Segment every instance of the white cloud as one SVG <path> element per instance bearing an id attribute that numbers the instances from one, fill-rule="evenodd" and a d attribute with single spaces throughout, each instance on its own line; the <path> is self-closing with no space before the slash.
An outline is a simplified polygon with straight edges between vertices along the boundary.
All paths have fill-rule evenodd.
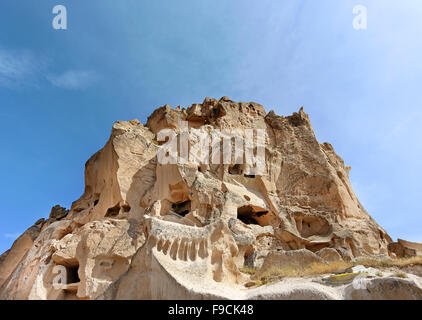
<path id="1" fill-rule="evenodd" d="M 47 74 L 46 70 L 52 61 L 45 61 L 45 57 L 39 56 L 28 50 L 16 50 L 0 48 L 0 87 L 14 88 L 24 85 L 38 86 L 46 79 L 53 85 L 60 88 L 75 90 L 87 88 L 97 82 L 100 78 L 97 72 L 90 70 L 69 70 L 60 74 Z"/>
<path id="2" fill-rule="evenodd" d="M 0 48 L 0 86 L 11 87 L 18 85 L 24 84 L 29 84 L 33 82 L 34 76 L 39 66 L 39 64 L 33 55 L 33 54 L 27 51 L 21 51 L 5 50 Z"/>
<path id="3" fill-rule="evenodd" d="M 88 70 L 70 70 L 58 75 L 50 75 L 46 77 L 54 86 L 66 89 L 71 89 L 73 90 L 86 88 L 92 85 L 99 80 L 99 76 L 96 72 Z"/>

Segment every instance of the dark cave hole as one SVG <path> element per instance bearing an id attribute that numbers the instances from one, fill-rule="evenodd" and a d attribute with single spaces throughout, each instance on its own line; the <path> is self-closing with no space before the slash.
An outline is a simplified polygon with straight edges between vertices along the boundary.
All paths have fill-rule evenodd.
<path id="1" fill-rule="evenodd" d="M 228 168 L 230 169 L 228 170 L 230 174 L 235 175 L 241 175 L 243 172 L 243 170 L 240 164 L 236 164 L 234 165 Z"/>
<path id="2" fill-rule="evenodd" d="M 244 177 L 249 178 L 254 178 L 257 177 L 253 174 L 244 174 Z"/>
<path id="3" fill-rule="evenodd" d="M 263 226 L 266 225 L 260 218 L 266 215 L 270 211 L 261 209 L 257 209 L 249 205 L 239 207 L 237 211 L 237 218 L 246 224 L 254 224 Z"/>
<path id="4" fill-rule="evenodd" d="M 120 206 L 118 203 L 117 205 L 108 209 L 106 213 L 105 217 L 114 217 L 118 215 L 120 211 Z"/>
<path id="5" fill-rule="evenodd" d="M 78 273 L 79 265 L 75 265 L 77 266 L 69 266 L 65 267 L 66 269 L 66 278 L 67 284 L 79 283 L 80 281 L 80 279 Z"/>
<path id="6" fill-rule="evenodd" d="M 192 201 L 188 200 L 186 201 L 185 201 L 177 203 L 173 203 L 172 206 L 172 210 L 177 214 L 181 216 L 185 216 L 186 215 L 191 211 L 191 202 Z"/>

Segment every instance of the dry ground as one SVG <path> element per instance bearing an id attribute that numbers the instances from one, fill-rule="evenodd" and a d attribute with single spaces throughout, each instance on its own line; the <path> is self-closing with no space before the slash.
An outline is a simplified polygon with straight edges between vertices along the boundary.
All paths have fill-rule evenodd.
<path id="1" fill-rule="evenodd" d="M 349 262 L 339 261 L 324 263 L 315 263 L 308 265 L 303 268 L 296 268 L 291 266 L 279 267 L 267 270 L 260 278 L 255 280 L 256 285 L 261 285 L 287 277 L 300 277 L 315 276 L 333 273 L 343 272 L 348 269 L 354 266 L 359 265 L 376 268 L 380 270 L 391 269 L 397 269 L 393 276 L 400 277 L 406 277 L 406 274 L 400 270 L 403 268 L 415 266 L 422 266 L 422 256 L 409 258 L 389 260 L 387 259 L 362 258 L 354 262 Z M 259 270 L 259 269 L 243 267 L 240 271 L 252 276 Z M 382 277 L 382 272 L 378 275 Z"/>

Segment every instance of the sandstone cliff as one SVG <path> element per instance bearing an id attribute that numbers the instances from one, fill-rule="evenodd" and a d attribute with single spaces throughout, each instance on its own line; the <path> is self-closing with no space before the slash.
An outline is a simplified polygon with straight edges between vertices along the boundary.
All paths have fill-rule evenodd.
<path id="1" fill-rule="evenodd" d="M 292 298 L 281 288 L 269 291 L 245 290 L 246 275 L 238 270 L 245 265 L 261 266 L 268 253 L 306 250 L 315 254 L 311 259 L 339 259 L 347 261 L 363 256 L 417 256 L 419 249 L 404 241 L 395 244 L 386 232 L 367 213 L 353 191 L 349 178 L 350 169 L 336 153 L 330 144 L 317 142 L 308 116 L 303 110 L 286 117 L 278 116 L 272 111 L 268 113 L 257 103 L 234 102 L 225 96 L 219 100 L 206 98 L 202 104 L 195 104 L 186 109 L 174 109 L 167 105 L 155 110 L 144 125 L 137 120 L 115 122 L 107 144 L 89 159 L 85 167 L 85 190 L 81 198 L 74 202 L 69 211 L 55 206 L 48 219 L 39 221 L 19 238 L 10 250 L 0 256 L 0 299 L 84 299 L 249 298 Z M 183 138 L 188 142 L 186 151 L 194 150 L 212 154 L 201 161 L 175 156 L 179 161 L 165 163 L 159 160 L 159 151 L 169 145 L 169 140 L 178 141 L 176 153 L 183 149 Z M 249 130 L 264 132 L 261 140 L 243 145 L 244 155 L 236 154 L 235 148 L 230 149 L 227 162 L 220 143 L 227 140 L 231 146 L 237 141 L 246 141 Z M 312 291 L 308 298 L 337 298 L 335 293 L 316 293 Z M 197 142 L 204 134 L 210 137 L 205 145 Z M 175 150 L 167 147 L 168 159 L 174 159 Z M 248 151 L 255 164 L 244 161 Z M 56 283 L 62 271 L 67 276 Z M 258 165 L 265 169 L 259 171 L 253 169 Z M 263 155 L 259 160 L 258 151 Z"/>

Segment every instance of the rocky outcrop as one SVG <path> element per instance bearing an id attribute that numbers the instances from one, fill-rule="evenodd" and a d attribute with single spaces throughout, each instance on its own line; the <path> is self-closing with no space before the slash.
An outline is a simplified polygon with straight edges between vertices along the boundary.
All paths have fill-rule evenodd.
<path id="1" fill-rule="evenodd" d="M 137 120 L 117 121 L 105 146 L 91 157 L 85 165 L 85 191 L 69 210 L 55 205 L 48 219 L 39 221 L 16 241 L 11 249 L 0 257 L 0 299 L 82 299 L 257 298 L 287 298 L 289 292 L 277 286 L 267 289 L 244 289 L 245 275 L 238 271 L 244 266 L 267 268 L 272 258 L 279 264 L 294 263 L 303 265 L 317 261 L 350 260 L 363 256 L 390 255 L 394 257 L 418 254 L 419 250 L 402 241 L 395 245 L 388 234 L 369 215 L 356 197 L 349 180 L 350 169 L 328 143 L 318 143 L 309 118 L 302 108 L 291 116 L 279 116 L 257 103 L 234 102 L 225 96 L 219 100 L 207 97 L 202 104 L 194 104 L 186 109 L 175 109 L 167 105 L 155 110 L 144 125 Z M 309 297 L 338 298 L 338 293 L 320 293 L 312 283 Z"/>
<path id="2" fill-rule="evenodd" d="M 333 248 L 324 248 L 315 253 L 325 261 L 332 262 L 337 261 L 341 261 L 343 260 L 341 256 L 337 250 Z"/>
<path id="3" fill-rule="evenodd" d="M 3 288 L 4 283 L 10 281 L 14 279 L 14 275 L 18 270 L 21 263 L 25 258 L 30 250 L 34 247 L 34 243 L 39 235 L 41 230 L 42 225 L 44 221 L 43 219 L 37 221 L 34 225 L 23 233 L 14 243 L 11 249 L 6 252 L 1 256 L 0 263 L 0 288 Z"/>
<path id="4" fill-rule="evenodd" d="M 129 270 L 102 296 L 106 299 L 189 299 L 218 298 L 223 297 L 241 282 L 242 276 L 234 262 L 234 258 L 238 252 L 238 248 L 227 226 L 221 219 L 202 228 L 193 227 L 160 220 L 153 218 L 148 218 L 145 222 L 145 232 L 147 236 L 147 240 L 141 249 L 134 256 Z"/>
<path id="5" fill-rule="evenodd" d="M 269 253 L 265 259 L 263 264 L 259 271 L 252 278 L 258 279 L 264 274 L 273 270 L 274 269 L 288 268 L 299 269 L 312 264 L 317 263 L 322 263 L 324 260 L 314 253 L 306 249 L 299 249 L 301 250 L 281 251 L 273 251 Z"/>
<path id="6" fill-rule="evenodd" d="M 407 258 L 411 257 L 422 256 L 422 244 L 403 240 L 399 238 L 397 242 L 393 242 L 388 245 L 388 249 L 391 255 L 395 257 L 402 258 Z"/>
<path id="7" fill-rule="evenodd" d="M 344 291 L 344 299 L 351 300 L 422 300 L 422 284 L 419 280 L 411 279 L 405 279 L 390 277 L 384 278 L 372 279 L 367 281 L 364 288 L 353 286 L 353 284 L 347 286 Z"/>
<path id="8" fill-rule="evenodd" d="M 69 212 L 70 211 L 65 208 L 61 207 L 60 205 L 55 205 L 51 210 L 49 217 L 49 219 L 60 220 L 67 216 L 67 215 Z"/>

